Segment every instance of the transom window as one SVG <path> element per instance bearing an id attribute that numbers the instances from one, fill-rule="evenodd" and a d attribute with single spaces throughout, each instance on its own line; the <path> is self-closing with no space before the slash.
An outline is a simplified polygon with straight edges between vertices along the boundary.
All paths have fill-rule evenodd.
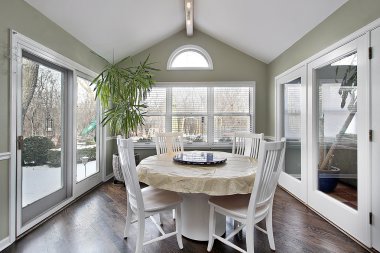
<path id="1" fill-rule="evenodd" d="M 166 132 L 181 132 L 184 134 L 185 144 L 212 145 L 231 145 L 233 133 L 237 131 L 254 131 L 254 111 L 255 89 L 255 82 L 232 82 L 230 83 L 220 82 L 218 83 L 161 83 L 152 88 L 145 102 L 147 108 L 145 117 L 145 124 L 139 127 L 134 138 L 138 145 L 153 144 L 153 138 L 157 133 Z"/>
<path id="2" fill-rule="evenodd" d="M 213 69 L 213 64 L 210 55 L 202 48 L 198 46 L 194 45 L 186 45 L 176 49 L 169 58 L 167 66 L 167 70 L 209 70 Z"/>

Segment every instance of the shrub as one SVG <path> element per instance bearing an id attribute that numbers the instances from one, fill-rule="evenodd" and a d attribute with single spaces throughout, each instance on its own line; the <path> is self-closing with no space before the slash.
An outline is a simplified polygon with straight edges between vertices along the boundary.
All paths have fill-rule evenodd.
<path id="1" fill-rule="evenodd" d="M 53 148 L 54 148 L 54 144 L 53 143 L 49 138 L 41 136 L 33 136 L 31 137 L 25 138 L 24 143 L 24 149 L 22 153 L 22 160 L 24 165 L 32 165 L 34 166 L 46 164 L 46 163 L 48 159 L 48 151 Z"/>
<path id="2" fill-rule="evenodd" d="M 93 147 L 89 148 L 77 149 L 76 162 L 77 164 L 82 163 L 81 159 L 80 158 L 85 156 L 89 158 L 88 161 L 91 161 L 96 160 L 96 147 Z M 48 162 L 49 166 L 54 167 L 60 167 L 61 165 L 61 151 L 59 150 L 49 150 L 48 153 Z"/>
<path id="3" fill-rule="evenodd" d="M 60 167 L 61 165 L 61 151 L 59 150 L 49 150 L 48 153 L 47 158 L 48 156 L 48 162 L 49 166 L 54 167 Z"/>
<path id="4" fill-rule="evenodd" d="M 88 148 L 78 149 L 77 152 L 77 158 L 76 156 L 77 163 L 82 163 L 81 159 L 80 158 L 85 156 L 89 158 L 88 161 L 91 161 L 96 160 L 96 147 L 90 147 L 92 148 Z"/>

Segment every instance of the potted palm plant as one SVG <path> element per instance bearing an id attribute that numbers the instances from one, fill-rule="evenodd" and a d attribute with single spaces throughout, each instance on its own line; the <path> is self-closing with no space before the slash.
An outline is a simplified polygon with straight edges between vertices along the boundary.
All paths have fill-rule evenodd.
<path id="1" fill-rule="evenodd" d="M 149 55 L 144 62 L 140 62 L 136 67 L 130 64 L 123 66 L 119 64 L 108 64 L 105 68 L 92 82 L 96 96 L 100 101 L 103 108 L 103 116 L 101 122 L 103 126 L 108 126 L 112 135 L 122 135 L 128 137 L 134 132 L 136 132 L 138 126 L 144 123 L 144 117 L 146 105 L 143 102 L 146 98 L 154 83 L 153 72 L 159 70 L 152 67 L 152 63 L 149 63 Z M 118 164 L 115 164 L 114 169 L 115 180 L 124 181 Z M 128 61 L 132 62 L 128 56 L 123 62 Z"/>

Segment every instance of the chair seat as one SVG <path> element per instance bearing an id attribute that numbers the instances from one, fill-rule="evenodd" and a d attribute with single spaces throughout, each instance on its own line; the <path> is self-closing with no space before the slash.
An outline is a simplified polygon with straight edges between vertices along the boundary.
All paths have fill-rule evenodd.
<path id="1" fill-rule="evenodd" d="M 209 199 L 209 204 L 213 205 L 217 207 L 232 216 L 234 216 L 241 219 L 246 219 L 247 217 L 249 203 L 251 195 L 252 194 L 236 194 L 238 195 L 220 196 L 214 196 Z M 265 214 L 268 209 L 269 208 L 261 207 L 257 208 L 256 207 L 255 217 L 260 217 L 264 214 Z"/>
<path id="2" fill-rule="evenodd" d="M 144 201 L 145 211 L 148 212 L 155 212 L 166 209 L 171 206 L 174 206 L 182 202 L 182 197 L 178 194 L 177 193 L 165 190 L 157 189 L 150 186 L 143 188 L 142 190 L 142 194 Z"/>

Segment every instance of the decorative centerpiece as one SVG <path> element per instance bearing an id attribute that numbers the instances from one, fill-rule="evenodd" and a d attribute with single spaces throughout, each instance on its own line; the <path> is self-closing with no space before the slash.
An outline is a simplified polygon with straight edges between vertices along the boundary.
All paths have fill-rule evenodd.
<path id="1" fill-rule="evenodd" d="M 224 163 L 226 162 L 227 158 L 223 157 L 217 157 L 213 155 L 215 154 L 208 152 L 185 152 L 177 154 L 173 157 L 173 161 L 184 164 L 199 165 L 212 165 Z"/>

